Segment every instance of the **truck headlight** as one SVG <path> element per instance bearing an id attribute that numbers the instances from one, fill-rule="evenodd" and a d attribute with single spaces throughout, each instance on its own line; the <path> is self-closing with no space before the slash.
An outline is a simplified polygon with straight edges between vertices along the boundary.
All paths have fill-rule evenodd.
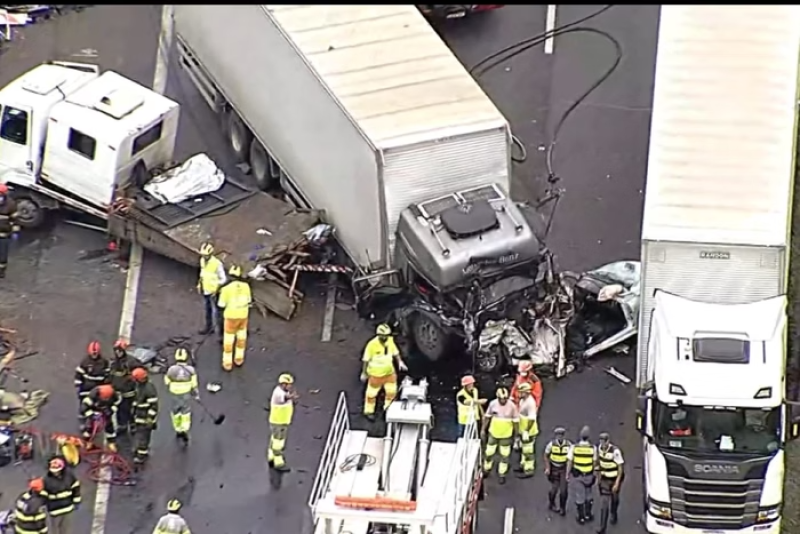
<path id="1" fill-rule="evenodd" d="M 756 523 L 765 523 L 774 521 L 778 519 L 780 515 L 781 511 L 781 506 L 779 503 L 778 505 L 760 508 L 757 515 Z"/>
<path id="2" fill-rule="evenodd" d="M 653 516 L 657 518 L 666 519 L 672 519 L 672 513 L 670 504 L 661 502 L 648 498 L 648 513 Z"/>

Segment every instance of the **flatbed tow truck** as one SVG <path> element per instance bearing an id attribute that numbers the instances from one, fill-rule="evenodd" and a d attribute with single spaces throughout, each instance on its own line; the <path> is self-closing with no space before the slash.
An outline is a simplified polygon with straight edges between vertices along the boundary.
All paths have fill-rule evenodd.
<path id="1" fill-rule="evenodd" d="M 98 66 L 78 63 L 52 62 L 40 65 L 0 89 L 0 182 L 8 185 L 18 205 L 21 227 L 31 229 L 42 225 L 51 211 L 63 208 L 85 213 L 107 221 L 109 234 L 114 238 L 139 243 L 142 247 L 185 264 L 197 266 L 199 246 L 206 240 L 214 242 L 224 259 L 241 264 L 246 272 L 255 267 L 257 258 L 279 247 L 291 245 L 319 220 L 319 213 L 313 210 L 299 211 L 286 203 L 226 176 L 219 187 L 174 203 L 146 192 L 145 186 L 153 181 L 185 180 L 202 155 L 195 156 L 177 168 L 173 162 L 180 106 L 175 102 L 110 70 L 100 75 Z M 257 283 L 253 284 L 254 300 L 285 320 L 292 317 L 298 301 L 277 283 Z M 212 173 L 221 172 L 207 158 Z"/>
<path id="2" fill-rule="evenodd" d="M 482 472 L 480 467 L 481 445 L 475 420 L 468 424 L 463 435 L 454 443 L 430 441 L 429 435 L 433 422 L 432 407 L 426 400 L 428 384 L 424 379 L 415 385 L 408 377 L 403 380 L 398 397 L 386 411 L 386 432 L 384 437 L 369 437 L 367 431 L 351 429 L 344 392 L 340 395 L 317 472 L 309 501 L 316 534 L 385 534 L 404 533 L 427 534 L 474 534 L 477 524 L 477 505 L 481 494 Z"/>

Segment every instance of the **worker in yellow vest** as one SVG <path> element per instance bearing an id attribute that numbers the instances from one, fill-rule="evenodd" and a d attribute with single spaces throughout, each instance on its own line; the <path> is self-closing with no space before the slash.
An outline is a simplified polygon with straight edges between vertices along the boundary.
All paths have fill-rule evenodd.
<path id="1" fill-rule="evenodd" d="M 487 477 L 493 469 L 494 457 L 499 450 L 500 457 L 498 468 L 499 483 L 504 484 L 509 467 L 509 463 L 514 435 L 519 431 L 519 414 L 516 405 L 509 400 L 509 391 L 502 387 L 496 390 L 496 399 L 489 404 L 484 416 L 481 433 L 485 435 L 487 427 L 489 431 L 485 453 L 484 472 Z"/>
<path id="2" fill-rule="evenodd" d="M 520 451 L 520 465 L 517 470 L 519 478 L 529 478 L 533 476 L 535 467 L 535 439 L 539 432 L 537 417 L 538 415 L 538 406 L 536 401 L 532 394 L 532 387 L 530 383 L 524 382 L 518 386 L 519 400 L 518 406 L 520 421 L 519 425 L 521 446 Z"/>
<path id="3" fill-rule="evenodd" d="M 364 415 L 369 419 L 374 419 L 377 399 L 382 389 L 384 392 L 384 410 L 395 400 L 397 392 L 397 376 L 394 365 L 395 361 L 401 371 L 406 371 L 407 367 L 402 359 L 398 348 L 394 341 L 390 326 L 381 323 L 376 330 L 376 336 L 366 344 L 362 359 L 362 370 L 360 378 L 362 382 L 366 382 L 366 388 L 364 406 Z"/>
<path id="4" fill-rule="evenodd" d="M 230 281 L 220 289 L 218 305 L 223 309 L 224 328 L 223 341 L 222 368 L 226 371 L 232 370 L 233 365 L 242 366 L 245 358 L 249 310 L 252 303 L 252 296 L 249 284 L 243 279 L 241 266 L 233 265 L 229 270 Z"/>
<path id="5" fill-rule="evenodd" d="M 278 383 L 271 396 L 269 421 L 270 429 L 270 440 L 267 455 L 268 465 L 277 471 L 284 472 L 291 470 L 285 463 L 284 453 L 289 426 L 292 422 L 294 403 L 298 396 L 293 387 L 294 379 L 291 374 L 285 373 L 279 376 Z"/>
<path id="6" fill-rule="evenodd" d="M 199 333 L 203 335 L 213 333 L 216 328 L 220 336 L 223 332 L 222 315 L 217 303 L 217 295 L 219 290 L 227 281 L 223 262 L 214 255 L 214 246 L 207 242 L 200 246 L 200 267 L 197 285 L 197 291 L 203 296 L 205 313 L 205 326 Z"/>
<path id="7" fill-rule="evenodd" d="M 470 416 L 478 424 L 482 419 L 483 407 L 489 400 L 480 398 L 478 389 L 475 385 L 476 382 L 474 377 L 470 375 L 466 375 L 461 380 L 461 388 L 456 395 L 458 426 L 459 424 L 459 436 L 463 435 L 466 426 L 470 420 Z"/>
<path id="8" fill-rule="evenodd" d="M 579 441 L 570 447 L 567 457 L 567 478 L 572 481 L 577 511 L 576 519 L 579 524 L 593 521 L 593 487 L 596 479 L 595 474 L 595 468 L 597 464 L 597 450 L 590 438 L 590 430 L 587 425 L 581 429 Z"/>

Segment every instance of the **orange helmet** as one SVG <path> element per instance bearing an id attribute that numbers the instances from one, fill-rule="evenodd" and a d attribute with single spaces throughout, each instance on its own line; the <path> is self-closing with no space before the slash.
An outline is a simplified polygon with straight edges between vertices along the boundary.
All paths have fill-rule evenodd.
<path id="1" fill-rule="evenodd" d="M 91 356 L 99 356 L 101 353 L 101 347 L 99 342 L 95 340 L 90 342 L 87 348 L 87 354 Z"/>
<path id="2" fill-rule="evenodd" d="M 98 395 L 101 400 L 109 400 L 113 397 L 114 393 L 114 389 L 112 385 L 104 384 L 97 387 Z"/>
<path id="3" fill-rule="evenodd" d="M 518 363 L 518 372 L 521 373 L 526 373 L 532 370 L 533 366 L 531 362 L 527 360 L 524 360 Z"/>
<path id="4" fill-rule="evenodd" d="M 142 382 L 146 380 L 148 376 L 147 370 L 141 367 L 137 367 L 131 372 L 131 376 L 134 380 L 138 382 Z"/>
<path id="5" fill-rule="evenodd" d="M 120 349 L 124 350 L 128 348 L 129 347 L 129 343 L 127 339 L 123 338 L 120 338 L 115 341 L 114 346 L 115 349 Z"/>
<path id="6" fill-rule="evenodd" d="M 65 460 L 59 457 L 55 457 L 50 460 L 48 464 L 49 471 L 53 472 L 57 472 L 63 470 L 66 465 Z"/>
<path id="7" fill-rule="evenodd" d="M 34 478 L 29 481 L 28 486 L 31 491 L 36 492 L 41 492 L 44 488 L 44 482 L 42 478 Z"/>
<path id="8" fill-rule="evenodd" d="M 464 387 L 475 384 L 475 378 L 471 375 L 467 375 L 461 378 L 461 386 Z"/>

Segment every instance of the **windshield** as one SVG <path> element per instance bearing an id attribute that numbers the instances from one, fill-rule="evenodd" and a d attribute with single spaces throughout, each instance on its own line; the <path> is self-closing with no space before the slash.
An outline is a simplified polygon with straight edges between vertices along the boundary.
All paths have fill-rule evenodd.
<path id="1" fill-rule="evenodd" d="M 659 447 L 697 453 L 772 454 L 778 450 L 780 442 L 781 411 L 779 407 L 773 408 L 734 408 L 705 406 L 669 405 L 654 401 L 654 426 L 656 443 Z"/>

